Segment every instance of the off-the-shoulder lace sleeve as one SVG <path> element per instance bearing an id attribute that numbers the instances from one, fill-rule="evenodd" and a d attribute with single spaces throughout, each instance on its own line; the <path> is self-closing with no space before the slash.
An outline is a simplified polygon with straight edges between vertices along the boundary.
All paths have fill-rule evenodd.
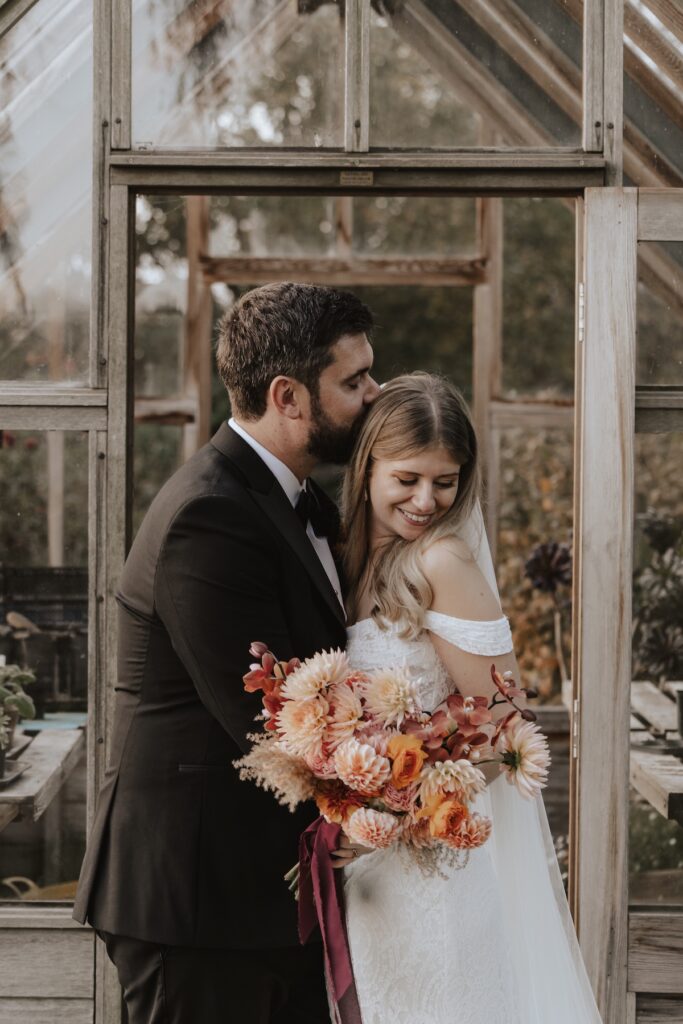
<path id="1" fill-rule="evenodd" d="M 513 648 L 512 638 L 508 619 L 504 616 L 496 620 L 481 621 L 465 620 L 430 610 L 424 616 L 424 627 L 467 653 L 489 656 L 500 655 L 511 652 Z"/>

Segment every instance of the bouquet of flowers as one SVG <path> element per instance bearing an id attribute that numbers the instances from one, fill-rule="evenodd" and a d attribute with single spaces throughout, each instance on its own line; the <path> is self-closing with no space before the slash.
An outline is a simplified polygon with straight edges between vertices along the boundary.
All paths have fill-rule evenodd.
<path id="1" fill-rule="evenodd" d="M 279 661 L 264 643 L 253 642 L 249 653 L 256 659 L 243 679 L 247 692 L 261 691 L 265 731 L 251 736 L 252 750 L 236 763 L 242 778 L 253 780 L 292 810 L 304 800 L 313 799 L 326 822 L 340 825 L 351 841 L 378 850 L 399 842 L 412 849 L 419 861 L 421 852 L 441 846 L 453 850 L 466 850 L 483 845 L 491 834 L 491 820 L 471 808 L 475 798 L 486 786 L 482 764 L 497 763 L 509 782 L 526 798 L 533 798 L 545 785 L 550 761 L 547 742 L 535 722 L 534 712 L 516 705 L 517 698 L 537 696 L 533 690 L 517 687 L 510 673 L 501 674 L 491 665 L 494 697 L 452 695 L 431 713 L 421 708 L 414 685 L 404 667 L 381 668 L 371 672 L 356 672 L 341 649 L 318 653 L 304 661 Z M 508 713 L 493 720 L 493 708 L 502 703 L 509 705 Z"/>

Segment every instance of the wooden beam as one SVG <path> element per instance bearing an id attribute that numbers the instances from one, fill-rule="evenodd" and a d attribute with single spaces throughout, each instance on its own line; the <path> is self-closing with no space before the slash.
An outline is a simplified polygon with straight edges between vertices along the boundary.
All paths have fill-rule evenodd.
<path id="1" fill-rule="evenodd" d="M 640 994 L 631 993 L 635 1002 L 637 1012 L 634 1018 L 635 1024 L 679 1024 L 683 1018 L 683 997 L 652 995 L 648 993 Z"/>
<path id="2" fill-rule="evenodd" d="M 132 0 L 112 0 L 111 41 L 112 50 L 111 77 L 112 98 L 111 109 L 111 149 L 128 150 L 131 146 L 132 74 Z"/>
<path id="3" fill-rule="evenodd" d="M 631 708 L 633 712 L 641 717 L 655 731 L 663 734 L 677 731 L 677 715 L 675 702 L 664 694 L 658 687 L 651 682 L 643 681 L 633 681 L 631 689 Z"/>
<path id="4" fill-rule="evenodd" d="M 3 406 L 55 407 L 59 408 L 66 407 L 81 409 L 92 409 L 105 407 L 107 403 L 107 389 L 94 389 L 55 382 L 19 382 L 1 381 L 0 386 L 0 417 Z"/>
<path id="5" fill-rule="evenodd" d="M 646 5 L 656 16 L 667 29 L 677 36 L 680 41 L 683 42 L 683 11 L 677 0 L 645 0 Z"/>
<path id="6" fill-rule="evenodd" d="M 641 188 L 639 192 L 638 207 L 638 241 L 683 241 L 683 189 Z"/>
<path id="7" fill-rule="evenodd" d="M 92 429 L 100 429 L 106 425 L 107 419 L 106 409 L 85 406 L 73 407 L 59 405 L 34 407 L 26 404 L 13 405 L 0 403 L 0 429 L 19 430 L 74 431 Z"/>
<path id="8" fill-rule="evenodd" d="M 6 35 L 20 20 L 27 13 L 32 9 L 38 0 L 5 0 L 0 9 L 0 38 Z"/>
<path id="9" fill-rule="evenodd" d="M 190 397 L 170 398 L 136 397 L 134 407 L 134 419 L 136 423 L 152 423 L 168 425 L 179 425 L 183 426 L 195 423 L 197 416 L 197 403 L 195 398 Z"/>
<path id="10" fill-rule="evenodd" d="M 294 280 L 337 285 L 415 284 L 424 285 L 459 285 L 470 286 L 486 280 L 486 261 L 481 258 L 460 259 L 394 258 L 366 258 L 353 256 L 349 258 L 319 257 L 312 258 L 228 257 L 202 256 L 200 260 L 206 282 L 250 283 L 257 284 L 278 281 Z"/>
<path id="11" fill-rule="evenodd" d="M 183 343 L 182 394 L 194 404 L 194 416 L 183 425 L 183 460 L 187 459 L 209 440 L 210 430 L 212 352 L 211 348 L 212 300 L 209 284 L 203 272 L 202 257 L 209 249 L 209 201 L 207 196 L 191 196 L 186 199 L 186 251 L 188 266 L 187 312 L 185 317 Z"/>
<path id="12" fill-rule="evenodd" d="M 648 752 L 646 748 L 640 750 L 631 748 L 629 777 L 631 784 L 652 807 L 665 819 L 674 821 L 683 826 L 683 772 L 680 760 L 671 755 Z"/>
<path id="13" fill-rule="evenodd" d="M 636 189 L 587 190 L 584 239 L 585 323 L 581 401 L 578 406 L 575 481 L 580 528 L 574 545 L 581 549 L 574 587 L 574 629 L 579 622 L 581 641 L 574 658 L 574 676 L 578 697 L 579 753 L 577 862 L 578 884 L 578 931 L 584 959 L 605 1024 L 623 1024 L 626 1012 L 626 960 L 628 888 L 629 737 L 631 668 L 631 585 L 634 470 L 634 417 L 636 302 Z M 595 778 L 610 780 L 605 786 L 595 786 Z"/>
<path id="14" fill-rule="evenodd" d="M 604 132 L 604 0 L 585 0 L 585 4 L 576 11 L 568 0 L 563 0 L 564 5 L 582 28 L 583 44 L 583 91 L 583 149 L 602 153 Z"/>
<path id="15" fill-rule="evenodd" d="M 519 427 L 530 429 L 558 428 L 571 430 L 574 422 L 574 404 L 571 399 L 551 401 L 517 399 L 508 401 L 500 399 L 492 400 L 490 406 L 491 420 L 497 429 L 504 430 Z"/>
<path id="16" fill-rule="evenodd" d="M 347 152 L 363 152 L 369 150 L 370 33 L 370 4 L 365 0 L 345 0 L 344 13 L 345 39 L 344 94 L 345 98 L 344 131 L 344 146 Z"/>
<path id="17" fill-rule="evenodd" d="M 626 35 L 635 43 L 678 88 L 683 89 L 683 57 L 638 9 L 634 7 L 632 3 L 627 2 L 624 11 L 624 22 Z"/>
<path id="18" fill-rule="evenodd" d="M 666 994 L 683 994 L 683 973 L 680 966 L 683 961 L 683 914 L 664 911 L 631 912 L 629 916 L 628 965 L 628 989 L 637 992 L 652 992 Z"/>

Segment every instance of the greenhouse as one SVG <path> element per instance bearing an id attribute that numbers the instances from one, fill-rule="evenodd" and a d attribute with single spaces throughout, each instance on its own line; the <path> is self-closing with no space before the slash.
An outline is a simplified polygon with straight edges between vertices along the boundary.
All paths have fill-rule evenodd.
<path id="1" fill-rule="evenodd" d="M 232 411 L 214 356 L 218 326 L 249 290 L 268 283 L 297 282 L 351 290 L 372 312 L 373 377 L 379 384 L 416 369 L 446 376 L 460 389 L 471 409 L 483 472 L 482 513 L 523 684 L 537 691 L 536 712 L 553 758 L 544 804 L 583 959 L 603 1024 L 660 1024 L 683 1020 L 683 261 L 683 10 L 674 0 L 4 0 L 0 5 L 0 958 L 0 1024 L 122 1024 L 127 1018 L 115 967 L 95 931 L 72 920 L 80 867 L 113 747 L 120 575 L 135 536 L 162 485 L 215 435 Z M 335 499 L 342 479 L 339 467 L 324 466 L 315 479 Z"/>

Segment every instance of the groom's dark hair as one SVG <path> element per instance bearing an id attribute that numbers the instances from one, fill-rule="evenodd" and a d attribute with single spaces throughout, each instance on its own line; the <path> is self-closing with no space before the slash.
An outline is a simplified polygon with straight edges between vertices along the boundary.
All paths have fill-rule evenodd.
<path id="1" fill-rule="evenodd" d="M 291 376 L 305 385 L 317 399 L 321 372 L 333 361 L 332 347 L 345 334 L 371 333 L 373 319 L 370 310 L 351 292 L 307 284 L 282 283 L 266 285 L 247 292 L 219 322 L 216 355 L 218 371 L 230 397 L 233 412 L 246 419 L 259 419 L 267 409 L 267 391 L 272 380 L 279 375 Z"/>

